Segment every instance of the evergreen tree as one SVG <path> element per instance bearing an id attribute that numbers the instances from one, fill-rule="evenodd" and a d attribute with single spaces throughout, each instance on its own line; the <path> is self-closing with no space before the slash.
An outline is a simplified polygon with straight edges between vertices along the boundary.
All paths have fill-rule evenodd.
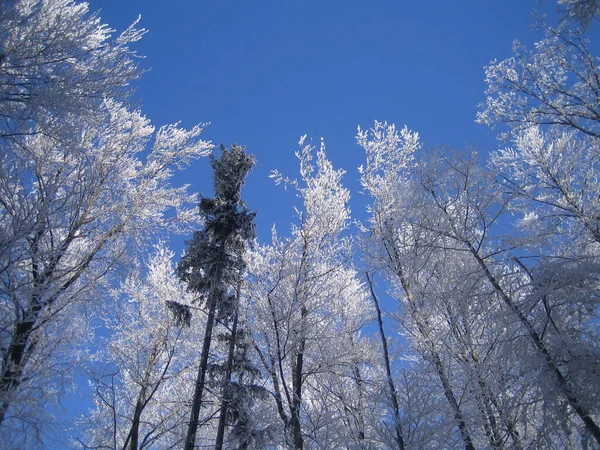
<path id="1" fill-rule="evenodd" d="M 188 290 L 198 296 L 197 301 L 206 305 L 208 314 L 201 356 L 186 439 L 184 448 L 188 450 L 194 447 L 199 421 L 199 417 L 206 377 L 210 347 L 213 340 L 213 329 L 216 321 L 232 318 L 236 311 L 236 296 L 235 291 L 245 266 L 244 254 L 248 242 L 254 239 L 255 234 L 253 222 L 256 213 L 249 212 L 241 198 L 241 188 L 247 175 L 255 163 L 254 157 L 245 153 L 244 146 L 233 145 L 231 150 L 221 146 L 221 154 L 219 158 L 212 157 L 211 165 L 213 170 L 215 196 L 211 198 L 202 198 L 199 205 L 199 213 L 204 221 L 203 229 L 195 232 L 192 240 L 187 242 L 186 252 L 178 267 L 178 275 L 188 284 Z"/>

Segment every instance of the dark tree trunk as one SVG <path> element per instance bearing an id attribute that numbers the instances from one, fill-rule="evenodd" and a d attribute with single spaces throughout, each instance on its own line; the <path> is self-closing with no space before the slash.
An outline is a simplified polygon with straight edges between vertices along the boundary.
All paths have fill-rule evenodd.
<path id="1" fill-rule="evenodd" d="M 209 355 L 212 338 L 212 333 L 214 325 L 216 308 L 218 283 L 217 282 L 220 278 L 221 268 L 217 267 L 214 278 L 209 301 L 209 308 L 199 368 L 195 385 L 194 396 L 192 401 L 190 417 L 186 438 L 184 446 L 184 450 L 193 450 L 195 445 L 196 436 L 199 423 L 199 418 L 204 388 Z"/>
<path id="2" fill-rule="evenodd" d="M 295 359 L 293 368 L 292 381 L 293 393 L 291 409 L 291 419 L 290 419 L 292 430 L 295 450 L 303 450 L 304 444 L 301 427 L 300 413 L 302 401 L 302 385 L 303 381 L 302 377 L 303 373 L 303 360 L 306 344 L 306 340 L 303 336 L 300 340 L 297 353 Z M 304 305 L 301 309 L 301 316 L 303 320 L 309 313 Z"/>
<path id="3" fill-rule="evenodd" d="M 239 311 L 239 299 L 241 286 L 239 284 L 236 296 L 236 303 L 234 311 L 234 315 L 228 351 L 228 356 L 226 364 L 226 370 L 223 383 L 223 388 L 222 401 L 216 439 L 215 450 L 222 450 L 227 418 L 228 414 L 229 404 L 231 400 L 228 396 L 227 388 L 231 380 L 234 359 Z"/>
<path id="4" fill-rule="evenodd" d="M 372 280 L 369 274 L 366 273 L 367 280 L 369 285 L 370 292 L 376 309 L 380 336 L 382 344 L 387 381 L 391 399 L 394 417 L 395 437 L 399 450 L 405 450 L 405 444 L 400 419 L 399 405 L 397 397 L 397 394 L 393 380 L 388 347 L 383 325 L 383 323 L 379 300 L 375 293 Z"/>
<path id="5" fill-rule="evenodd" d="M 143 397 L 145 389 L 143 389 L 136 403 L 132 424 L 130 432 L 130 450 L 138 450 L 139 435 L 139 431 L 142 411 L 143 411 Z"/>
<path id="6" fill-rule="evenodd" d="M 25 356 L 28 351 L 27 349 L 36 320 L 41 308 L 38 302 L 29 313 L 25 315 L 26 319 L 18 323 L 14 332 L 3 361 L 2 362 L 2 374 L 0 380 L 0 395 L 5 398 L 0 407 L 0 425 L 4 420 L 11 402 L 8 398 L 11 392 L 16 392 L 20 384 L 25 362 Z M 30 345 L 30 352 L 35 342 Z"/>

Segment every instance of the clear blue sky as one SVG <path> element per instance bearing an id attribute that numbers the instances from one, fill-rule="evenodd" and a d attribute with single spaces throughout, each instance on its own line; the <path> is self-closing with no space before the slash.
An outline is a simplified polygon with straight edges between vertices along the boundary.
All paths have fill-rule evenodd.
<path id="1" fill-rule="evenodd" d="M 259 211 L 257 221 L 260 240 L 269 239 L 271 225 L 276 222 L 281 233 L 287 231 L 292 214 L 293 193 L 274 186 L 267 173 L 276 168 L 294 177 L 298 170 L 294 154 L 299 136 L 307 133 L 317 145 L 323 136 L 334 165 L 346 169 L 345 184 L 353 190 L 353 213 L 359 217 L 362 210 L 356 182 L 363 155 L 354 140 L 357 124 L 367 128 L 375 119 L 405 125 L 419 132 L 426 145 L 470 146 L 486 152 L 499 146 L 490 130 L 473 122 L 478 102 L 485 100 L 484 67 L 491 59 L 509 57 L 514 38 L 530 43 L 542 37 L 540 31 L 531 31 L 532 11 L 542 8 L 553 13 L 556 1 L 520 0 L 359 1 L 349 0 L 265 0 L 261 1 L 205 0 L 95 0 L 90 2 L 91 11 L 99 10 L 103 21 L 120 32 L 141 15 L 140 26 L 150 31 L 135 48 L 145 57 L 140 66 L 149 70 L 137 84 L 135 99 L 155 125 L 181 121 L 187 128 L 197 122 L 212 122 L 203 136 L 217 144 L 243 143 L 258 159 L 258 164 L 246 183 L 245 197 L 249 207 Z M 207 195 L 211 195 L 209 166 L 204 159 L 179 179 Z"/>

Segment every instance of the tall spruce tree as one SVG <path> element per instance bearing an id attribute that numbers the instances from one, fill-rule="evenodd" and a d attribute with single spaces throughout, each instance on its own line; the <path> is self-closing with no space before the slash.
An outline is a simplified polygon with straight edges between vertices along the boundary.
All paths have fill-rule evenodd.
<path id="1" fill-rule="evenodd" d="M 256 213 L 249 212 L 245 204 L 241 199 L 241 190 L 246 176 L 255 164 L 255 159 L 252 155 L 246 154 L 243 146 L 233 145 L 231 149 L 221 146 L 221 154 L 219 158 L 212 157 L 211 165 L 213 170 L 215 196 L 211 198 L 202 198 L 199 205 L 199 213 L 205 222 L 203 229 L 195 232 L 192 240 L 187 242 L 187 249 L 178 267 L 178 275 L 188 284 L 188 290 L 198 295 L 197 301 L 206 305 L 208 315 L 186 439 L 184 449 L 189 450 L 194 448 L 208 365 L 209 353 L 213 336 L 213 329 L 216 321 L 233 318 L 236 311 L 236 288 L 245 267 L 244 253 L 248 243 L 254 239 L 255 233 L 253 222 Z"/>

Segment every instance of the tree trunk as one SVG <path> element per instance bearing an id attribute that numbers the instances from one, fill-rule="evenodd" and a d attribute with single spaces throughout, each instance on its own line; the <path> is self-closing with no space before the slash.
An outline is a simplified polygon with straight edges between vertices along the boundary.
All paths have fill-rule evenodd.
<path id="1" fill-rule="evenodd" d="M 2 424 L 6 416 L 7 411 L 11 404 L 10 394 L 17 390 L 21 382 L 21 378 L 24 368 L 24 362 L 27 351 L 27 346 L 31 337 L 37 317 L 42 307 L 38 304 L 34 306 L 29 313 L 24 316 L 29 318 L 18 323 L 15 330 L 2 363 L 2 374 L 0 380 L 0 396 L 4 397 L 0 408 L 0 424 Z"/>
<path id="2" fill-rule="evenodd" d="M 490 449 L 498 449 L 503 448 L 500 429 L 494 408 L 507 428 L 513 439 L 514 450 L 521 450 L 520 442 L 513 435 L 514 430 L 511 430 L 510 425 L 504 421 L 504 416 L 498 405 L 493 393 L 481 372 L 480 368 L 481 364 L 477 352 L 477 348 L 473 346 L 471 338 L 472 333 L 469 319 L 461 314 L 462 331 L 456 322 L 456 318 L 450 309 L 447 305 L 446 310 L 448 317 L 446 321 L 453 336 L 460 345 L 460 349 L 456 355 L 457 359 L 464 362 L 465 369 L 470 379 L 476 379 L 479 389 L 475 389 L 475 397 L 482 419 L 484 429 L 490 445 Z"/>
<path id="3" fill-rule="evenodd" d="M 196 435 L 199 424 L 199 416 L 205 382 L 206 370 L 207 370 L 209 354 L 215 315 L 216 303 L 215 299 L 211 297 L 207 320 L 199 368 L 195 386 L 194 396 L 192 402 L 190 418 L 184 448 L 186 450 L 194 450 Z"/>
<path id="4" fill-rule="evenodd" d="M 471 348 L 471 357 L 476 366 L 477 374 L 477 380 L 482 392 L 482 397 L 485 403 L 490 422 L 494 435 L 494 439 L 500 449 L 502 440 L 500 436 L 499 428 L 493 412 L 492 407 L 496 410 L 502 423 L 505 427 L 511 437 L 514 450 L 522 450 L 522 446 L 518 435 L 518 431 L 515 428 L 513 423 L 507 418 L 505 413 L 501 409 L 492 391 L 479 371 L 480 362 L 475 352 Z"/>
<path id="5" fill-rule="evenodd" d="M 155 342 L 148 362 L 145 371 L 141 384 L 140 391 L 137 398 L 133 416 L 132 419 L 132 424 L 128 435 L 122 448 L 124 450 L 128 447 L 131 450 L 138 450 L 139 442 L 139 432 L 141 421 L 141 417 L 144 410 L 150 399 L 156 391 L 160 382 L 153 388 L 148 396 L 148 390 L 150 387 L 150 379 L 152 374 L 152 370 L 154 366 L 159 353 L 159 349 L 156 342 Z M 163 372 L 163 374 L 167 369 L 166 367 Z"/>
<path id="6" fill-rule="evenodd" d="M 295 450 L 303 450 L 303 440 L 301 427 L 300 414 L 302 399 L 302 390 L 303 358 L 306 345 L 306 338 L 301 337 L 298 348 L 293 367 L 292 381 L 293 393 L 291 409 L 291 423 Z M 305 306 L 302 306 L 301 311 L 302 320 L 307 316 L 308 312 Z"/>
<path id="7" fill-rule="evenodd" d="M 365 422 L 363 412 L 364 397 L 363 388 L 363 382 L 359 366 L 356 363 L 353 368 L 353 372 L 354 376 L 355 376 L 358 394 L 358 405 L 356 413 L 358 417 L 355 418 L 355 420 L 358 432 L 358 439 L 360 443 L 360 448 L 364 450 L 367 448 L 364 443 L 365 439 Z"/>
<path id="8" fill-rule="evenodd" d="M 228 396 L 227 388 L 231 380 L 235 350 L 237 329 L 239 313 L 240 283 L 238 283 L 238 287 L 236 295 L 236 303 L 234 307 L 234 314 L 230 340 L 229 342 L 228 355 L 225 375 L 223 383 L 223 389 L 221 406 L 215 446 L 215 450 L 222 450 L 229 405 L 231 399 Z"/>
<path id="9" fill-rule="evenodd" d="M 366 273 L 367 280 L 372 298 L 374 302 L 377 314 L 377 319 L 379 328 L 379 332 L 382 344 L 387 381 L 394 414 L 395 437 L 399 450 L 405 450 L 405 445 L 401 425 L 398 399 L 392 375 L 388 346 L 383 326 L 382 316 L 378 298 L 374 292 L 373 283 L 369 273 Z"/>
<path id="10" fill-rule="evenodd" d="M 194 396 L 192 402 L 190 417 L 186 438 L 184 445 L 184 450 L 194 450 L 196 435 L 199 424 L 199 417 L 205 381 L 213 329 L 214 325 L 217 302 L 218 289 L 221 276 L 221 268 L 218 262 L 213 279 L 209 301 L 209 308 L 199 368 L 195 385 Z"/>
<path id="11" fill-rule="evenodd" d="M 140 423 L 141 419 L 141 415 L 143 411 L 143 396 L 145 393 L 145 389 L 141 389 L 140 396 L 137 401 L 134 413 L 133 420 L 130 432 L 130 450 L 138 450 L 139 434 Z"/>
<path id="12" fill-rule="evenodd" d="M 430 362 L 433 366 L 442 384 L 445 396 L 454 412 L 457 421 L 460 434 L 462 438 L 465 450 L 475 450 L 468 429 L 458 402 L 455 397 L 450 384 L 449 379 L 445 371 L 441 360 L 438 353 L 434 347 L 433 341 L 429 341 L 431 354 L 428 358 Z"/>

